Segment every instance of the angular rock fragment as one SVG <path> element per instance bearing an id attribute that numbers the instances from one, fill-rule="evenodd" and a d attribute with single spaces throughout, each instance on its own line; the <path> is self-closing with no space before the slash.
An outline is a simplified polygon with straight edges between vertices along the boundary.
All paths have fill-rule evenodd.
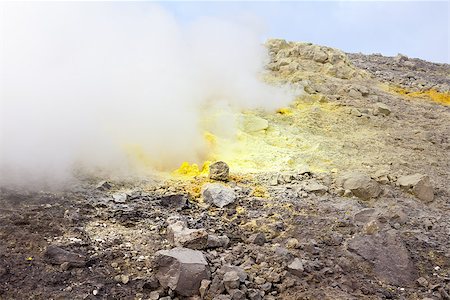
<path id="1" fill-rule="evenodd" d="M 429 202 L 433 201 L 434 197 L 434 190 L 432 185 L 428 176 L 420 174 L 415 174 L 413 175 L 403 176 L 398 178 L 397 182 L 401 188 L 415 195 L 416 197 L 425 202 Z"/>
<path id="2" fill-rule="evenodd" d="M 44 256 L 47 261 L 52 264 L 60 265 L 64 263 L 69 267 L 84 267 L 86 264 L 86 257 L 83 255 L 68 251 L 54 245 L 49 245 L 44 253 Z"/>
<path id="3" fill-rule="evenodd" d="M 261 246 L 265 244 L 267 241 L 265 235 L 262 233 L 255 233 L 257 234 L 253 234 L 249 237 L 248 242 L 254 244 Z"/>
<path id="4" fill-rule="evenodd" d="M 348 242 L 348 250 L 357 254 L 372 264 L 374 273 L 382 280 L 394 285 L 405 286 L 413 285 L 417 277 L 417 271 L 410 257 L 409 253 L 402 240 L 395 232 L 394 230 L 371 235 L 356 236 Z"/>
<path id="5" fill-rule="evenodd" d="M 202 194 L 204 199 L 206 203 L 211 203 L 220 208 L 221 208 L 234 202 L 236 198 L 235 192 L 231 188 L 221 184 L 217 183 L 210 183 L 204 185 L 202 189 Z"/>
<path id="6" fill-rule="evenodd" d="M 390 107 L 385 104 L 381 102 L 379 102 L 375 104 L 375 111 L 374 109 L 375 114 L 380 115 L 382 115 L 387 116 L 391 114 L 391 110 Z"/>
<path id="7" fill-rule="evenodd" d="M 175 194 L 171 195 L 163 196 L 163 197 L 159 199 L 162 206 L 175 209 L 180 210 L 186 207 L 188 202 L 188 197 L 187 195 L 179 194 Z"/>
<path id="8" fill-rule="evenodd" d="M 105 191 L 110 189 L 112 186 L 112 184 L 107 181 L 102 181 L 98 183 L 96 187 L 97 190 Z"/>
<path id="9" fill-rule="evenodd" d="M 207 248 L 220 248 L 218 247 L 226 248 L 228 245 L 230 241 L 230 240 L 226 235 L 220 236 L 214 234 L 210 234 L 208 235 L 207 244 Z"/>
<path id="10" fill-rule="evenodd" d="M 369 200 L 369 199 L 378 197 L 382 191 L 378 183 L 370 178 L 369 176 L 363 173 L 359 172 L 351 172 L 345 174 L 339 178 L 338 178 L 336 182 L 338 186 L 342 186 L 345 190 L 349 190 L 356 196 L 364 200 Z"/>
<path id="11" fill-rule="evenodd" d="M 302 276 L 304 271 L 304 267 L 302 262 L 299 258 L 296 258 L 287 266 L 287 270 L 292 274 L 298 277 L 300 277 Z"/>
<path id="12" fill-rule="evenodd" d="M 188 229 L 186 222 L 180 220 L 175 222 L 167 227 L 167 237 L 170 243 L 174 246 L 183 247 L 193 249 L 206 249 L 208 242 L 208 234 L 205 229 Z"/>
<path id="13" fill-rule="evenodd" d="M 220 270 L 221 272 L 226 273 L 232 271 L 236 272 L 239 278 L 241 283 L 242 283 L 246 280 L 248 276 L 246 272 L 240 267 L 239 266 L 225 265 Z"/>
<path id="14" fill-rule="evenodd" d="M 201 281 L 200 288 L 199 287 L 200 296 L 202 299 L 204 298 L 206 294 L 211 283 L 211 282 L 212 281 L 208 280 L 205 279 Z"/>
<path id="15" fill-rule="evenodd" d="M 319 194 L 323 194 L 327 192 L 329 188 L 313 179 L 306 182 L 305 183 L 303 187 L 303 189 L 307 192 L 311 192 Z"/>
<path id="16" fill-rule="evenodd" d="M 230 272 L 226 272 L 223 277 L 223 281 L 225 289 L 229 292 L 231 290 L 239 288 L 240 283 L 240 279 L 237 272 L 235 271 L 228 271 Z"/>
<path id="17" fill-rule="evenodd" d="M 209 166 L 209 178 L 215 180 L 226 181 L 228 180 L 229 172 L 229 167 L 226 163 L 222 161 L 219 161 L 214 163 Z"/>
<path id="18" fill-rule="evenodd" d="M 183 296 L 192 296 L 198 294 L 202 280 L 209 280 L 210 276 L 210 272 L 208 264 L 202 252 L 185 248 L 174 248 L 170 250 L 161 250 L 156 253 L 155 264 L 157 271 L 156 275 L 162 287 L 168 287 Z"/>

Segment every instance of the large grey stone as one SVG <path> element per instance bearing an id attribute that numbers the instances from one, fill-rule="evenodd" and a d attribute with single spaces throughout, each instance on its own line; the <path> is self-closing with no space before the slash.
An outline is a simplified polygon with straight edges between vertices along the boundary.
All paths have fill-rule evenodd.
<path id="1" fill-rule="evenodd" d="M 202 192 L 203 198 L 206 203 L 211 203 L 220 208 L 221 208 L 234 202 L 236 198 L 235 192 L 231 188 L 219 183 L 211 183 L 203 185 Z"/>
<path id="2" fill-rule="evenodd" d="M 203 249 L 207 247 L 208 241 L 208 234 L 205 229 L 188 229 L 186 222 L 180 220 L 170 224 L 167 228 L 167 237 L 169 241 L 173 246 L 184 247 L 194 249 Z"/>
<path id="3" fill-rule="evenodd" d="M 174 248 L 170 250 L 161 250 L 156 253 L 155 264 L 157 271 L 156 275 L 162 287 L 168 287 L 183 296 L 192 296 L 198 294 L 202 280 L 210 280 L 210 272 L 208 264 L 202 252 L 185 248 Z"/>
<path id="4" fill-rule="evenodd" d="M 391 231 L 370 235 L 360 235 L 355 237 L 348 242 L 348 250 L 357 254 L 369 262 L 373 265 L 373 271 L 378 278 L 390 284 L 404 286 L 412 286 L 417 278 L 417 271 L 410 257 L 409 253 L 402 240 L 393 229 Z"/>
<path id="5" fill-rule="evenodd" d="M 214 163 L 209 166 L 209 178 L 215 180 L 226 181 L 228 180 L 229 172 L 229 167 L 226 163 L 222 161 L 219 161 Z"/>
<path id="6" fill-rule="evenodd" d="M 405 190 L 414 194 L 418 198 L 426 202 L 431 202 L 434 198 L 434 190 L 432 185 L 428 176 L 421 174 L 415 174 L 413 175 L 403 176 L 398 178 L 397 182 L 401 188 Z"/>
<path id="7" fill-rule="evenodd" d="M 373 180 L 367 175 L 363 173 L 359 172 L 351 172 L 345 174 L 337 179 L 337 185 L 342 186 L 344 189 L 349 190 L 356 196 L 364 200 L 369 200 L 369 199 L 378 197 L 381 193 L 382 190 L 377 182 Z"/>

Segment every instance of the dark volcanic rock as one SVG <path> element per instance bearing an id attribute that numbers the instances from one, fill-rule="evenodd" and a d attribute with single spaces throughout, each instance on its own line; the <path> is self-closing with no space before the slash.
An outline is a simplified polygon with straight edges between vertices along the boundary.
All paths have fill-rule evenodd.
<path id="1" fill-rule="evenodd" d="M 69 267 L 84 267 L 86 264 L 86 257 L 83 255 L 68 251 L 54 245 L 49 245 L 44 253 L 44 256 L 47 261 L 52 264 L 60 265 L 64 263 L 67 263 Z"/>

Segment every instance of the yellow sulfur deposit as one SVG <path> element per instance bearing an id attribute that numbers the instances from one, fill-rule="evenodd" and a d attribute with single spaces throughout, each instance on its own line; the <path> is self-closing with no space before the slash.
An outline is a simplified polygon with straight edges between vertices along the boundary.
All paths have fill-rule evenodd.
<path id="1" fill-rule="evenodd" d="M 405 89 L 395 87 L 390 89 L 399 94 L 404 95 L 411 98 L 417 98 L 429 100 L 445 105 L 450 105 L 450 92 L 439 92 L 433 89 L 428 90 L 424 91 L 419 91 L 415 92 L 409 91 Z"/>
<path id="2" fill-rule="evenodd" d="M 194 164 L 190 164 L 187 162 L 183 162 L 181 166 L 172 173 L 175 175 L 182 175 L 189 176 L 194 177 L 192 176 L 206 175 L 208 174 L 209 166 L 212 163 L 209 161 L 205 161 L 207 162 L 204 162 L 201 169 L 199 168 L 197 164 L 193 163 Z"/>

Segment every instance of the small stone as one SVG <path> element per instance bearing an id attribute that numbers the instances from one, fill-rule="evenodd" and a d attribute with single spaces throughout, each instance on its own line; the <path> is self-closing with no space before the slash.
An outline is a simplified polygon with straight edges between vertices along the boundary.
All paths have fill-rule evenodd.
<path id="1" fill-rule="evenodd" d="M 228 291 L 229 295 L 230 294 L 232 300 L 244 300 L 246 299 L 245 294 L 244 292 L 238 289 Z"/>
<path id="2" fill-rule="evenodd" d="M 272 283 L 268 282 L 265 283 L 260 286 L 260 289 L 267 292 L 268 291 L 272 288 Z"/>
<path id="3" fill-rule="evenodd" d="M 120 274 L 120 280 L 123 284 L 127 284 L 128 283 L 130 279 L 128 275 L 126 275 L 122 274 L 121 276 Z"/>
<path id="4" fill-rule="evenodd" d="M 204 249 L 207 247 L 208 239 L 208 234 L 205 229 L 191 229 L 187 228 L 186 222 L 180 220 L 172 224 L 167 227 L 167 235 L 168 239 L 173 246 L 183 247 L 193 249 Z"/>
<path id="5" fill-rule="evenodd" d="M 431 185 L 429 177 L 425 175 L 419 174 L 415 174 L 413 175 L 403 176 L 398 178 L 397 182 L 401 188 L 413 194 L 418 198 L 423 201 L 427 203 L 433 201 L 434 197 L 434 190 L 432 185 Z"/>
<path id="6" fill-rule="evenodd" d="M 265 235 L 262 233 L 258 233 L 251 235 L 248 240 L 249 243 L 255 244 L 260 246 L 264 245 L 267 241 Z"/>
<path id="7" fill-rule="evenodd" d="M 118 267 L 118 263 L 116 262 L 112 262 L 111 265 L 111 267 L 116 268 Z"/>
<path id="8" fill-rule="evenodd" d="M 209 280 L 204 279 L 203 281 L 202 279 L 199 290 L 201 298 L 203 299 L 205 296 L 211 283 L 211 281 Z"/>
<path id="9" fill-rule="evenodd" d="M 214 163 L 209 166 L 209 178 L 215 180 L 226 181 L 228 180 L 229 172 L 229 167 L 226 163 L 222 161 L 219 161 Z"/>
<path id="10" fill-rule="evenodd" d="M 117 203 L 125 203 L 128 199 L 128 195 L 125 193 L 116 193 L 112 195 L 113 199 L 114 202 Z"/>
<path id="11" fill-rule="evenodd" d="M 287 270 L 292 274 L 298 277 L 300 277 L 302 276 L 304 271 L 304 267 L 302 262 L 299 258 L 295 258 L 293 262 L 292 262 L 287 266 Z"/>
<path id="12" fill-rule="evenodd" d="M 375 104 L 375 111 L 377 114 L 387 116 L 391 114 L 391 110 L 390 107 L 383 103 L 379 102 Z"/>
<path id="13" fill-rule="evenodd" d="M 95 288 L 92 292 L 92 293 L 94 296 L 98 295 L 99 291 L 96 289 Z"/>
<path id="14" fill-rule="evenodd" d="M 245 281 L 246 280 L 248 276 L 247 274 L 241 267 L 237 266 L 226 265 L 222 267 L 221 270 L 222 271 L 225 273 L 232 271 L 236 272 L 239 277 L 241 283 Z"/>
<path id="15" fill-rule="evenodd" d="M 327 192 L 328 191 L 328 187 L 324 186 L 326 185 L 321 184 L 314 179 L 313 179 L 304 183 L 303 188 L 306 192 L 310 193 L 311 192 L 319 194 L 323 194 Z"/>
<path id="16" fill-rule="evenodd" d="M 427 288 L 429 284 L 427 280 L 423 277 L 419 277 L 417 280 L 418 285 L 426 288 L 426 286 Z"/>
<path id="17" fill-rule="evenodd" d="M 366 234 L 370 235 L 374 234 L 378 232 L 380 228 L 379 229 L 379 225 L 378 221 L 374 220 L 372 220 L 365 224 L 363 230 Z"/>
<path id="18" fill-rule="evenodd" d="M 102 181 L 98 183 L 96 187 L 97 190 L 105 191 L 111 189 L 112 185 L 112 184 L 107 181 Z"/>
<path id="19" fill-rule="evenodd" d="M 186 207 L 188 203 L 188 196 L 183 194 L 175 194 L 171 195 L 167 195 L 159 199 L 162 206 L 178 210 L 180 210 Z"/>
<path id="20" fill-rule="evenodd" d="M 202 193 L 205 203 L 211 203 L 220 208 L 222 208 L 236 201 L 236 197 L 235 192 L 230 187 L 217 183 L 210 183 L 204 185 L 202 189 Z"/>
<path id="21" fill-rule="evenodd" d="M 266 281 L 264 278 L 260 277 L 259 278 L 258 276 L 254 278 L 254 283 L 258 285 L 261 285 L 265 283 Z"/>
<path id="22" fill-rule="evenodd" d="M 251 300 L 262 300 L 261 292 L 259 290 L 253 289 L 249 289 L 247 292 L 248 299 Z"/>
<path id="23" fill-rule="evenodd" d="M 153 291 L 151 292 L 150 292 L 149 296 L 149 300 L 158 300 L 160 296 L 159 291 Z"/>
<path id="24" fill-rule="evenodd" d="M 230 241 L 230 240 L 226 235 L 220 236 L 218 236 L 214 234 L 210 234 L 208 235 L 207 244 L 207 248 L 226 248 L 228 245 Z"/>
<path id="25" fill-rule="evenodd" d="M 226 272 L 223 277 L 223 283 L 226 290 L 228 291 L 239 288 L 240 283 L 240 279 L 236 271 L 228 271 L 230 272 Z"/>
<path id="26" fill-rule="evenodd" d="M 295 249 L 299 248 L 300 244 L 298 240 L 295 238 L 290 238 L 286 243 L 286 248 L 291 249 Z"/>

